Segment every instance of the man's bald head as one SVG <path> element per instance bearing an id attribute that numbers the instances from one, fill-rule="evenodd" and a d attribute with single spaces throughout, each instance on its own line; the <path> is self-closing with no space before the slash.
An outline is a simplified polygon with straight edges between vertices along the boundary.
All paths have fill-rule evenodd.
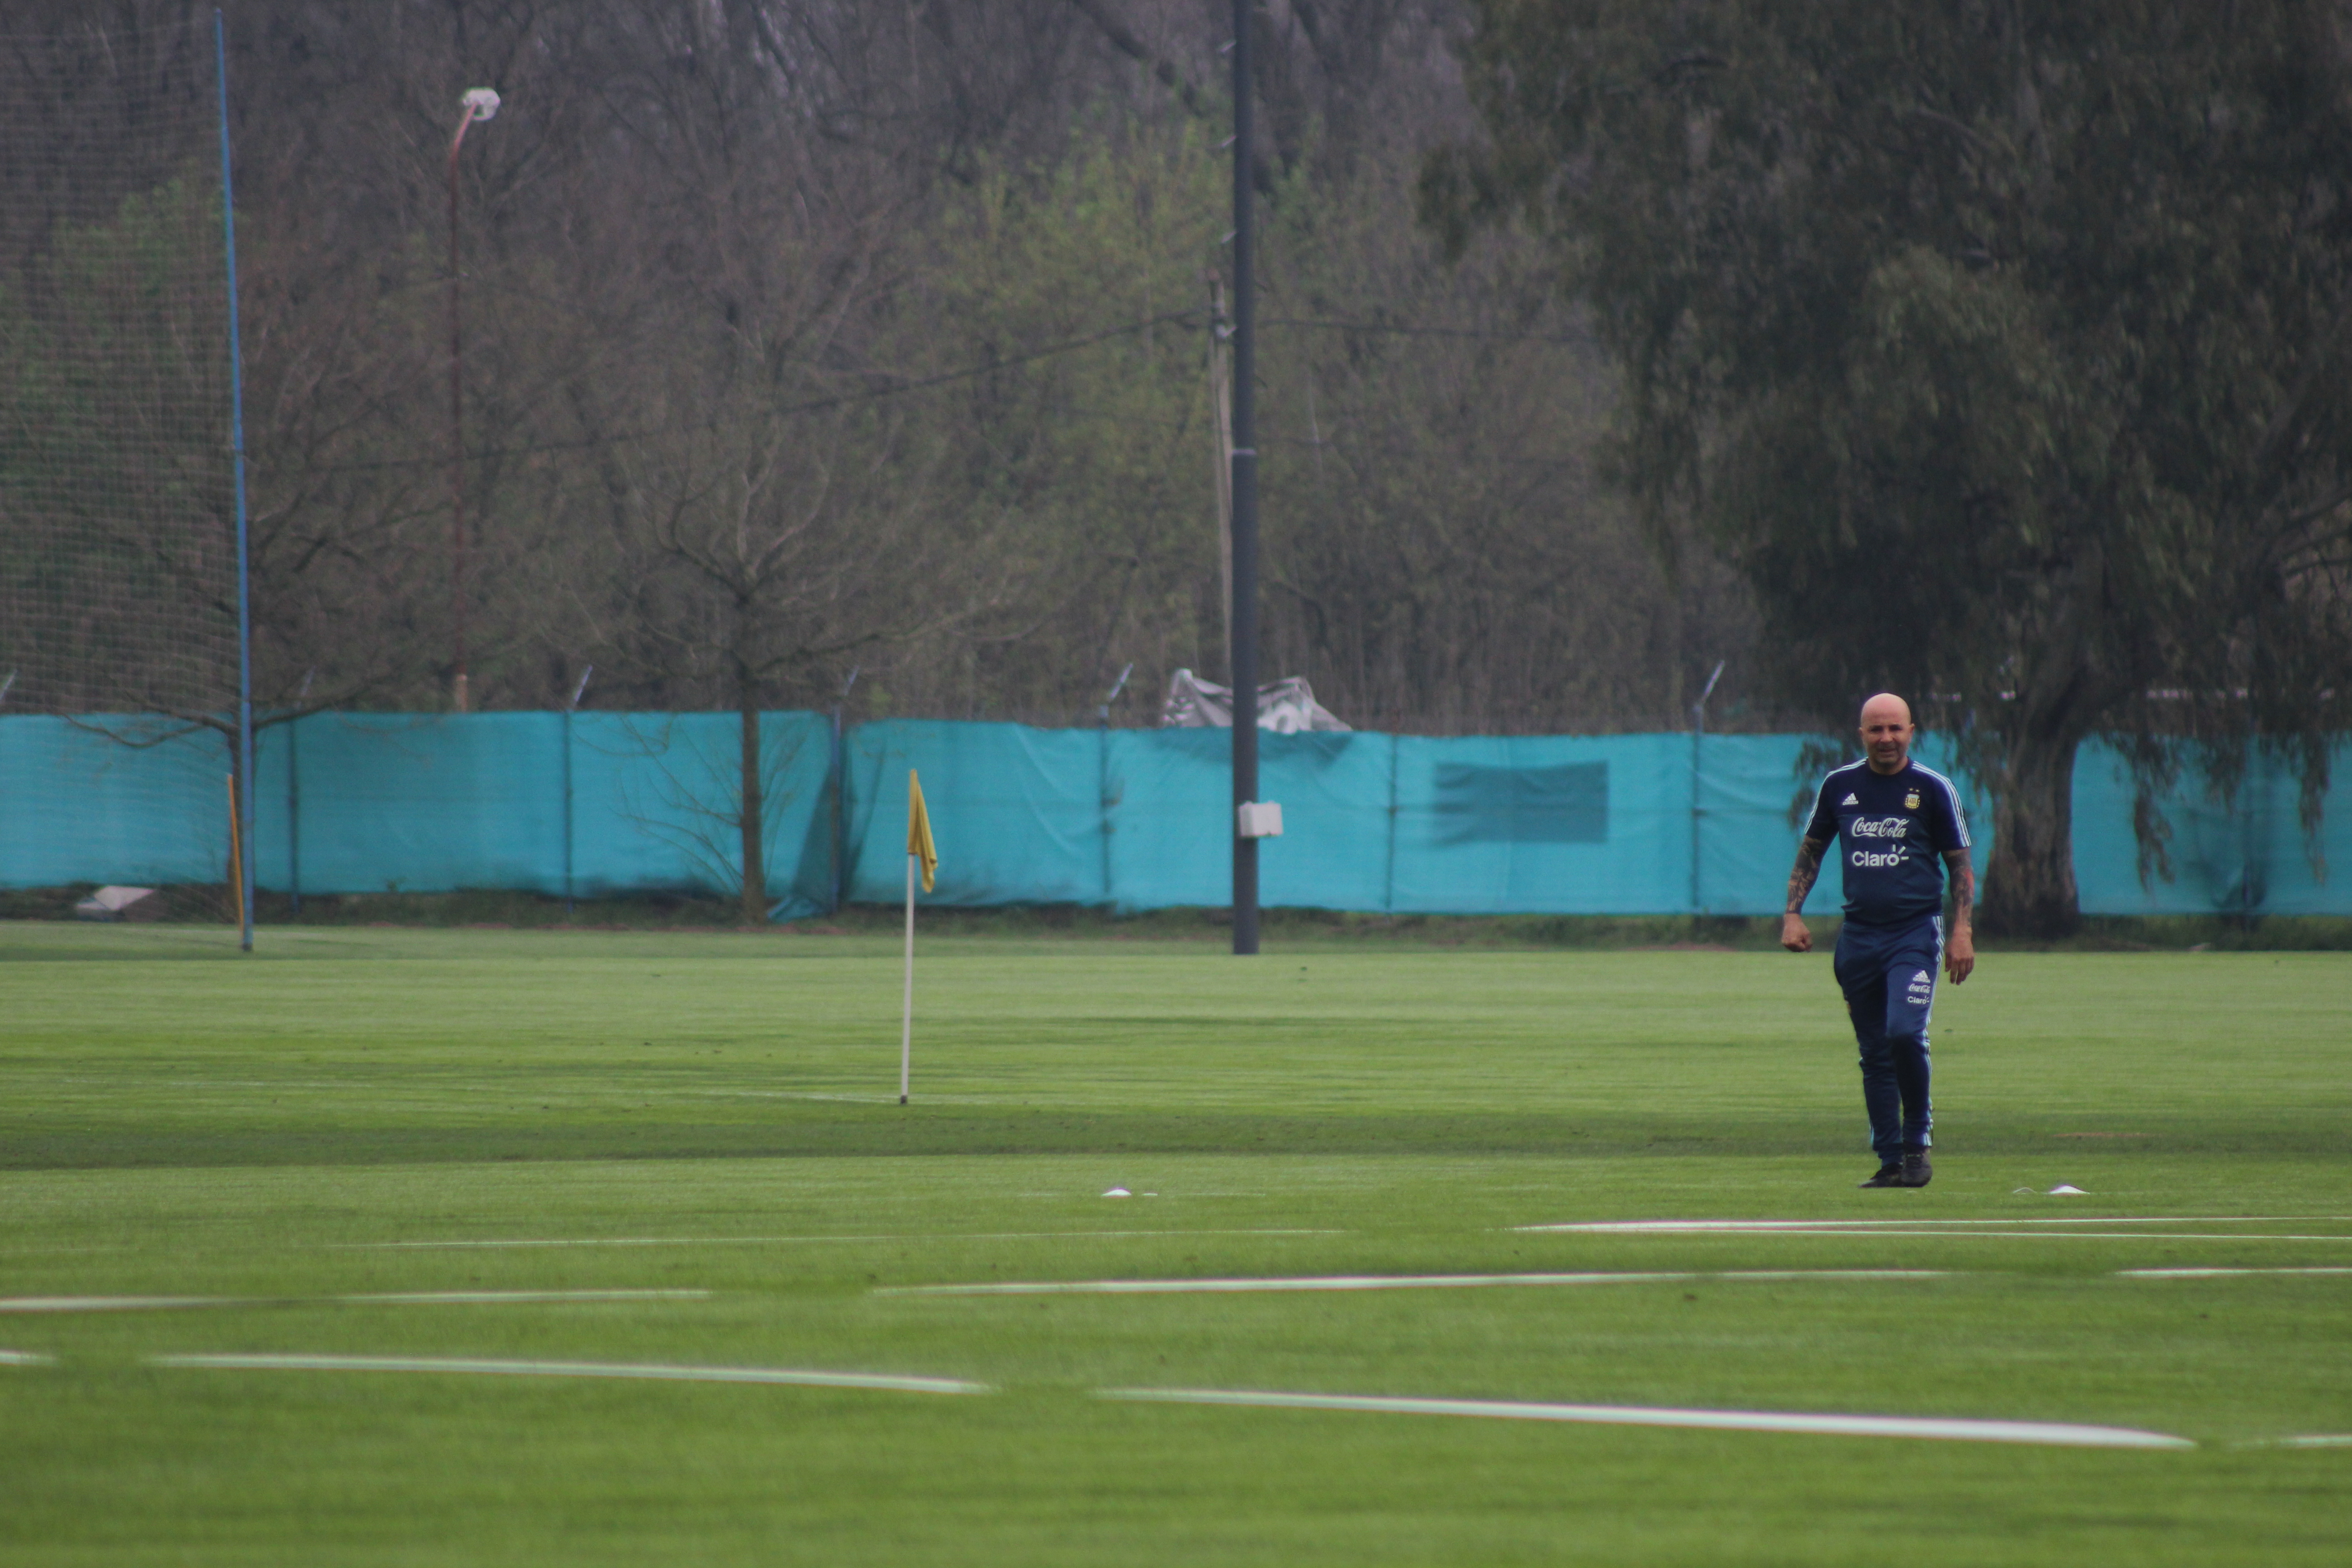
<path id="1" fill-rule="evenodd" d="M 1912 714 L 1907 701 L 1898 695 L 1889 692 L 1882 692 L 1868 698 L 1863 705 L 1861 711 L 1861 722 L 1865 731 L 1872 722 L 1874 714 L 1886 716 L 1906 727 L 1912 724 Z"/>
<path id="2" fill-rule="evenodd" d="M 1886 775 L 1901 772 L 1907 763 L 1907 752 L 1915 733 L 1910 709 L 1905 699 L 1887 691 L 1870 697 L 1863 705 L 1859 728 L 1872 771 Z"/>

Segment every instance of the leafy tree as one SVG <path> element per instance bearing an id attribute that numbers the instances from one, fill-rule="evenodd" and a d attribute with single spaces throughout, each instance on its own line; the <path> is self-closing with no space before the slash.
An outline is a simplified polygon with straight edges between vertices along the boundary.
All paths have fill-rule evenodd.
<path id="1" fill-rule="evenodd" d="M 943 445 L 940 510 L 989 521 L 1002 542 L 996 569 L 1019 586 L 989 613 L 961 616 L 887 663 L 880 677 L 893 694 L 939 711 L 1065 714 L 1091 705 L 1132 659 L 1147 682 L 1217 653 L 1222 620 L 1214 592 L 1216 536 L 1206 382 L 1206 272 L 1218 262 L 1224 170 L 1209 137 L 1182 126 L 1161 131 L 1086 129 L 1051 166 L 1029 172 L 992 162 L 968 188 L 946 196 L 919 235 L 919 268 L 881 331 L 879 354 L 917 379 L 947 374 L 958 379 L 904 399 Z M 1072 343 L 1085 346 L 1028 357 L 1023 351 Z"/>
<path id="2" fill-rule="evenodd" d="M 1748 641 L 1753 621 L 1729 575 L 1703 551 L 1668 569 L 1625 504 L 1592 473 L 1592 444 L 1605 427 L 1612 379 L 1580 314 L 1557 298 L 1542 254 L 1506 235 L 1489 235 L 1451 264 L 1414 223 L 1407 167 L 1370 165 L 1341 176 L 1286 181 L 1265 229 L 1259 443 L 1264 474 L 1267 652 L 1285 674 L 1308 675 L 1341 716 L 1363 726 L 1600 730 L 1681 726 L 1683 680 Z"/>
<path id="3" fill-rule="evenodd" d="M 2231 778 L 2250 736 L 2300 761 L 2312 821 L 2352 670 L 2346 528 L 2352 520 L 2352 11 L 2326 0 L 2189 5 L 2095 0 L 2061 6 L 1959 0 L 1889 6 L 1863 0 L 1479 0 L 1464 57 L 1486 138 L 1430 160 L 1423 212 L 1458 238 L 1477 223 L 1521 214 L 1549 238 L 1625 376 L 1616 466 L 1653 517 L 1694 516 L 1721 542 L 1754 588 L 1787 692 L 1841 728 L 1864 693 L 1892 686 L 1949 723 L 1999 808 L 1982 924 L 1988 931 L 2060 932 L 2078 918 L 2068 847 L 2075 747 L 2102 731 L 2125 736 L 2151 783 L 2190 751 Z"/>

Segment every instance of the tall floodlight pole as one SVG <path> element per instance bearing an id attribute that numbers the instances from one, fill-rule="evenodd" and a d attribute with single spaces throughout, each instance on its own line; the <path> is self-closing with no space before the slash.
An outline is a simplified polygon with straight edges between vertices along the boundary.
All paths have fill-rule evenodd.
<path id="1" fill-rule="evenodd" d="M 1233 53 L 1234 131 L 1233 172 L 1234 317 L 1233 349 L 1231 490 L 1232 566 L 1229 666 L 1232 681 L 1232 799 L 1226 829 L 1233 834 L 1233 952 L 1237 955 L 1255 954 L 1259 948 L 1258 840 L 1240 832 L 1239 806 L 1256 800 L 1258 788 L 1257 457 L 1255 439 L 1254 78 L 1251 40 L 1253 0 L 1234 0 Z"/>
<path id="2" fill-rule="evenodd" d="M 255 889 L 254 851 L 252 687 L 247 491 L 242 394 L 233 188 L 226 70 L 225 20 L 215 8 L 215 56 L 231 384 L 231 432 L 234 468 L 239 674 L 236 775 L 238 785 L 235 805 L 238 866 L 241 950 L 252 951 Z"/>
<path id="3" fill-rule="evenodd" d="M 461 116 L 449 147 L 447 168 L 448 261 L 447 308 L 449 354 L 451 536 L 451 589 L 454 639 L 454 702 L 457 712 L 467 712 L 469 705 L 465 582 L 467 542 L 464 506 L 464 468 L 462 426 L 462 342 L 460 318 L 460 286 L 458 156 L 470 124 L 494 118 L 501 100 L 494 89 L 478 88 L 464 93 Z"/>

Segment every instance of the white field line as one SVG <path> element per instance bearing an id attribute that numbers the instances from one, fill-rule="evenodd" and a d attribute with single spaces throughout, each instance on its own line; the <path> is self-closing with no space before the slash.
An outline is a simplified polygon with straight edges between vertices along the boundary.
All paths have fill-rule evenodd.
<path id="1" fill-rule="evenodd" d="M 1621 1406 L 1219 1390 L 1129 1388 L 1099 1390 L 1098 1397 L 1164 1403 L 1432 1415 L 1579 1423 L 1882 1437 L 1901 1437 L 2084 1447 L 2179 1449 L 2197 1447 L 2190 1439 L 2137 1429 L 2038 1422 Z"/>
<path id="2" fill-rule="evenodd" d="M 2352 1267 L 2251 1267 L 2247 1268 L 2178 1268 L 2127 1269 L 2116 1271 L 2118 1278 L 2161 1279 L 2199 1279 L 2253 1276 L 2295 1275 L 2307 1276 L 2336 1276 L 2352 1275 Z"/>
<path id="3" fill-rule="evenodd" d="M 581 1290 L 542 1290 L 369 1293 L 306 1297 L 210 1297 L 108 1296 L 0 1298 L 0 1313 L 64 1313 L 212 1308 L 317 1305 L 491 1305 L 709 1300 L 713 1293 L 706 1289 L 584 1289 Z"/>
<path id="4" fill-rule="evenodd" d="M 0 1299 L 0 1313 L 23 1314 L 209 1308 L 235 1304 L 235 1299 L 219 1297 L 32 1297 Z"/>
<path id="5" fill-rule="evenodd" d="M 1063 1231 L 1012 1233 L 911 1233 L 841 1236 L 693 1237 L 661 1237 L 440 1239 L 327 1244 L 337 1249 L 399 1249 L 851 1244 L 908 1241 L 985 1241 L 1024 1239 L 1077 1240 L 1147 1237 L 1182 1238 L 1211 1236 L 1329 1236 L 1350 1234 L 1339 1228 L 1256 1228 Z"/>
<path id="6" fill-rule="evenodd" d="M 2265 1440 L 2258 1446 L 2294 1447 L 2352 1447 L 2352 1434 L 2314 1434 L 2288 1436 Z"/>
<path id="7" fill-rule="evenodd" d="M 1953 1239 L 2123 1240 L 2126 1241 L 2168 1240 L 2232 1242 L 2307 1242 L 2352 1243 L 2352 1234 L 2225 1233 L 2142 1231 L 1954 1230 L 1888 1228 L 1865 1231 L 1826 1226 L 1817 1229 L 1747 1233 L 1757 1236 L 1813 1237 L 1838 1237 L 1860 1239 L 1876 1239 L 1893 1237 Z"/>
<path id="8" fill-rule="evenodd" d="M 877 1289 L 870 1293 L 882 1296 L 950 1296 L 1083 1294 L 1123 1295 L 1366 1290 L 1533 1286 L 1565 1286 L 1704 1280 L 1905 1279 L 1943 1277 L 1942 1270 L 1776 1270 L 1772 1271 L 1527 1273 L 1412 1276 L 1320 1276 L 1281 1278 L 1229 1278 L 969 1283 Z"/>
<path id="9" fill-rule="evenodd" d="M 688 1089 L 680 1092 L 688 1097 L 784 1099 L 850 1103 L 898 1105 L 896 1095 L 860 1093 L 726 1089 Z M 990 1097 L 927 1092 L 925 1098 L 929 1104 L 986 1104 L 1002 1102 Z"/>
<path id="10" fill-rule="evenodd" d="M 220 1080 L 211 1079 L 94 1077 L 96 1076 L 47 1076 L 44 1082 L 102 1087 L 118 1090 L 127 1084 L 146 1087 L 160 1086 L 168 1089 L 341 1089 L 372 1086 L 355 1079 L 322 1080 Z"/>
<path id="11" fill-rule="evenodd" d="M 775 1368 L 574 1362 L 298 1354 L 187 1354 L 148 1356 L 147 1363 L 161 1367 L 225 1370 L 337 1371 L 628 1379 L 830 1387 L 949 1394 L 993 1393 L 987 1384 L 941 1378 Z"/>
<path id="12" fill-rule="evenodd" d="M 601 1289 L 359 1293 L 327 1297 L 320 1300 L 339 1304 L 522 1304 L 579 1302 L 614 1302 L 710 1300 L 714 1292 L 704 1289 Z"/>
<path id="13" fill-rule="evenodd" d="M 55 1364 L 55 1357 L 37 1352 L 0 1350 L 0 1365 L 16 1366 L 26 1366 Z"/>
<path id="14" fill-rule="evenodd" d="M 1522 1226 L 1510 1228 L 1513 1233 L 1610 1235 L 1717 1236 L 1875 1238 L 1900 1237 L 1948 1238 L 2181 1240 L 2247 1242 L 2352 1242 L 2352 1234 L 2338 1234 L 2054 1229 L 1955 1229 L 1948 1226 L 2038 1222 L 1941 1221 L 1854 1222 L 1654 1222 Z M 2093 1224 L 2166 1223 L 2139 1221 L 2089 1221 Z"/>
<path id="15" fill-rule="evenodd" d="M 2315 1215 L 2288 1216 L 2087 1216 L 1949 1219 L 1925 1218 L 1658 1220 L 1581 1222 L 1510 1226 L 1514 1231 L 1533 1232 L 1651 1234 L 1844 1231 L 1909 1227 L 1949 1227 L 2010 1226 L 2075 1226 L 2115 1225 L 2326 1223 L 2352 1220 L 2352 1215 Z"/>

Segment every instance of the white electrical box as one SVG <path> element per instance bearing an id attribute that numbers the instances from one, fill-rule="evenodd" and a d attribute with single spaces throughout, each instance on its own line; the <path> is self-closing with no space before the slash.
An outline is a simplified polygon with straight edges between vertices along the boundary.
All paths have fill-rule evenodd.
<path id="1" fill-rule="evenodd" d="M 1282 805 L 1276 802 L 1245 802 L 1237 806 L 1237 837 L 1244 838 L 1264 838 L 1282 836 L 1283 831 Z"/>

